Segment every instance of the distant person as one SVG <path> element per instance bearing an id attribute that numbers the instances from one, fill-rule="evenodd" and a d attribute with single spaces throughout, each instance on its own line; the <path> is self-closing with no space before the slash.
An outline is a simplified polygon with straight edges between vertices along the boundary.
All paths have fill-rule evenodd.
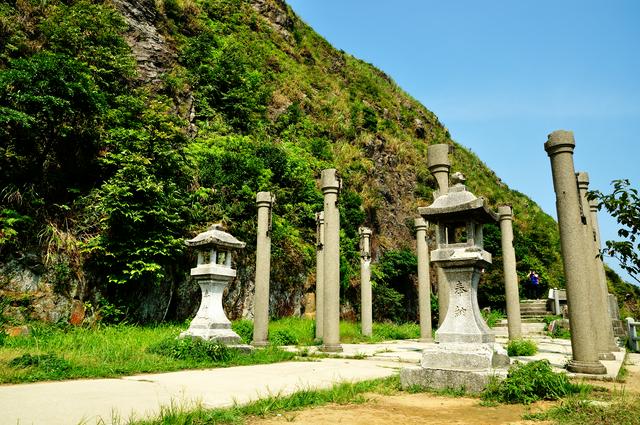
<path id="1" fill-rule="evenodd" d="M 535 271 L 530 271 L 529 276 L 528 274 L 529 282 L 527 294 L 527 297 L 531 299 L 536 299 L 539 297 L 540 287 L 540 279 L 538 275 Z"/>

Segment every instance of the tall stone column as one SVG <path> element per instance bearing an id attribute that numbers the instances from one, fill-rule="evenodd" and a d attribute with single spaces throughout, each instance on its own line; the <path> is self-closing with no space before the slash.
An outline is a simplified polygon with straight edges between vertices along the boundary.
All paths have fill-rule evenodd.
<path id="1" fill-rule="evenodd" d="M 590 210 L 593 227 L 595 243 L 596 247 L 598 253 L 600 253 L 601 246 L 600 231 L 597 213 L 598 211 L 598 205 L 596 200 L 590 200 L 589 203 Z M 607 280 L 603 261 L 602 256 L 598 256 L 598 272 L 600 281 L 602 286 L 607 291 L 607 297 L 609 297 Z M 611 314 L 610 310 L 610 320 L 618 320 L 619 318 L 617 314 Z M 611 351 L 620 351 L 619 347 L 614 342 L 615 347 Z"/>
<path id="2" fill-rule="evenodd" d="M 608 312 L 608 293 L 606 283 L 601 281 L 599 267 L 604 271 L 596 243 L 595 233 L 587 195 L 589 183 L 589 177 L 587 172 L 577 172 L 576 177 L 580 197 L 581 207 L 581 211 L 586 223 L 583 224 L 585 241 L 584 246 L 585 270 L 588 270 L 587 280 L 591 287 L 591 292 L 592 296 L 590 297 L 593 323 L 596 336 L 596 346 L 600 360 L 614 360 L 615 358 L 611 351 L 615 346 L 612 327 Z"/>
<path id="3" fill-rule="evenodd" d="M 414 223 L 416 231 L 417 251 L 418 292 L 420 324 L 420 342 L 432 342 L 431 303 L 430 272 L 430 263 L 427 240 L 427 222 L 422 218 L 416 218 Z"/>
<path id="4" fill-rule="evenodd" d="M 316 314 L 315 320 L 316 330 L 316 339 L 320 341 L 323 337 L 324 299 L 324 212 L 316 213 L 316 220 L 317 230 L 316 235 L 317 239 L 316 248 Z"/>
<path id="5" fill-rule="evenodd" d="M 324 197 L 324 218 L 325 222 L 324 243 L 324 303 L 323 326 L 323 350 L 329 352 L 341 352 L 339 321 L 340 317 L 340 281 L 339 264 L 340 260 L 339 243 L 339 233 L 340 223 L 337 202 L 341 184 L 336 169 L 327 169 L 322 171 L 321 184 Z"/>
<path id="6" fill-rule="evenodd" d="M 372 336 L 372 291 L 370 279 L 371 273 L 371 247 L 370 240 L 372 231 L 364 226 L 359 229 L 360 239 L 361 275 L 361 330 L 363 336 Z"/>
<path id="7" fill-rule="evenodd" d="M 252 345 L 257 346 L 268 346 L 269 299 L 270 269 L 271 239 L 270 240 L 271 217 L 271 209 L 274 198 L 270 192 L 258 192 L 256 199 L 258 211 L 256 258 L 255 289 L 254 304 L 254 328 Z"/>
<path id="8" fill-rule="evenodd" d="M 579 196 L 575 178 L 575 171 L 573 161 L 573 153 L 575 146 L 573 133 L 569 131 L 558 130 L 550 134 L 544 148 L 550 158 L 555 194 L 565 278 L 571 333 L 572 359 L 567 366 L 567 370 L 578 373 L 599 374 L 607 373 L 603 364 L 599 362 L 595 338 L 592 328 L 589 297 L 590 287 L 586 282 L 583 267 L 583 255 L 584 235 L 582 227 Z"/>
<path id="9" fill-rule="evenodd" d="M 512 210 L 510 206 L 499 206 L 498 211 L 501 233 L 501 241 L 506 299 L 506 308 L 508 328 L 508 334 L 510 340 L 522 338 L 520 306 L 518 282 L 516 270 L 516 261 L 513 243 Z"/>
<path id="10" fill-rule="evenodd" d="M 450 161 L 448 156 L 449 152 L 449 144 L 436 144 L 428 146 L 427 155 L 428 168 L 436 179 L 438 185 L 438 189 L 435 195 L 436 198 L 443 195 L 446 195 L 449 189 L 449 183 Z M 445 319 L 449 303 L 449 291 L 448 284 L 441 266 L 436 266 L 438 282 L 438 297 L 439 319 L 439 325 L 441 325 Z"/>

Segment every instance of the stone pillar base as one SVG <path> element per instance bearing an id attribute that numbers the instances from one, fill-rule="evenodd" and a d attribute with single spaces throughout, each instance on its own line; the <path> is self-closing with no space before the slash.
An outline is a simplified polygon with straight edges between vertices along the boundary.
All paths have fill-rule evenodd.
<path id="1" fill-rule="evenodd" d="M 494 343 L 440 343 L 431 346 L 424 349 L 421 363 L 421 367 L 426 368 L 456 370 L 488 370 L 493 368 L 506 367 L 510 365 L 510 360 L 505 349 L 501 345 Z"/>
<path id="2" fill-rule="evenodd" d="M 598 354 L 599 360 L 615 360 L 615 355 L 611 352 L 602 352 Z"/>
<path id="3" fill-rule="evenodd" d="M 426 338 L 421 338 L 420 337 L 419 342 L 426 343 L 433 343 L 434 341 L 435 340 L 431 337 L 424 337 Z"/>
<path id="4" fill-rule="evenodd" d="M 328 345 L 326 344 L 321 346 L 320 350 L 324 352 L 343 352 L 343 349 L 341 344 L 330 344 Z"/>
<path id="5" fill-rule="evenodd" d="M 405 389 L 415 386 L 430 389 L 447 389 L 458 390 L 462 389 L 468 393 L 481 393 L 493 379 L 503 380 L 507 375 L 507 369 L 473 370 L 458 370 L 448 369 L 426 368 L 415 366 L 401 369 L 400 373 L 401 387 Z"/>
<path id="6" fill-rule="evenodd" d="M 269 342 L 267 341 L 252 341 L 251 344 L 252 346 L 257 347 L 265 347 L 269 345 Z"/>
<path id="7" fill-rule="evenodd" d="M 221 329 L 189 328 L 188 330 L 181 333 L 179 338 L 198 338 L 209 341 L 215 341 L 227 345 L 241 345 L 241 340 L 240 336 L 230 329 Z"/>
<path id="8" fill-rule="evenodd" d="M 570 360 L 567 366 L 567 370 L 574 373 L 593 374 L 606 374 L 606 367 L 598 361 L 591 362 L 583 361 Z"/>

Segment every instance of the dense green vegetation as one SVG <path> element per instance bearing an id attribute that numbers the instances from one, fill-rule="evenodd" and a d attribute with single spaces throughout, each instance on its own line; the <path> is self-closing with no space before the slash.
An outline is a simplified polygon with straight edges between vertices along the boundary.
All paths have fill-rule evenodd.
<path id="1" fill-rule="evenodd" d="M 277 197 L 273 213 L 271 289 L 275 295 L 271 313 L 280 317 L 296 312 L 314 269 L 315 230 L 314 213 L 321 209 L 322 198 L 316 182 L 322 168 L 337 167 L 344 181 L 341 196 L 341 288 L 345 304 L 359 305 L 357 227 L 365 224 L 374 230 L 374 297 L 376 320 L 406 321 L 416 319 L 412 217 L 417 206 L 429 204 L 436 183 L 426 168 L 426 145 L 446 142 L 454 146 L 452 170 L 466 173 L 470 190 L 487 198 L 491 206 L 512 203 L 515 216 L 515 246 L 521 280 L 531 268 L 539 272 L 543 286 L 563 286 L 556 223 L 525 195 L 508 189 L 475 155 L 454 142 L 437 117 L 397 87 L 389 77 L 372 66 L 330 46 L 281 2 L 268 1 L 263 11 L 249 0 L 160 0 L 147 18 L 163 37 L 171 58 L 157 57 L 158 76 L 142 71 L 127 38 L 130 24 L 110 2 L 81 0 L 17 0 L 0 3 L 0 266 L 13 270 L 33 270 L 53 291 L 83 302 L 104 320 L 154 321 L 188 316 L 194 302 L 192 283 L 185 280 L 192 261 L 181 240 L 217 221 L 249 245 L 238 259 L 239 279 L 231 285 L 228 306 L 232 318 L 242 315 L 246 282 L 253 279 L 256 191 L 269 190 Z M 504 307 L 499 229 L 491 224 L 485 231 L 486 249 L 494 254 L 494 265 L 482 276 L 480 304 Z M 30 310 L 6 294 L 0 294 L 15 309 Z M 2 278 L 0 290 L 10 282 Z"/>
<path id="2" fill-rule="evenodd" d="M 548 360 L 540 360 L 523 364 L 517 363 L 510 368 L 507 378 L 491 383 L 483 393 L 482 399 L 504 403 L 519 403 L 528 404 L 540 400 L 557 400 L 572 394 L 586 394 L 593 388 L 585 384 L 576 384 L 571 382 L 566 374 L 553 371 Z"/>

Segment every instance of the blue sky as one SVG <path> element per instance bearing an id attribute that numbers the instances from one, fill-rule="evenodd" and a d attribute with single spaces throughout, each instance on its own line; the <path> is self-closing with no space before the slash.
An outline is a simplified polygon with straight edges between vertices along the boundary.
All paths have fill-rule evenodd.
<path id="1" fill-rule="evenodd" d="M 512 188 L 527 194 L 552 216 L 556 215 L 550 163 L 543 146 L 549 133 L 558 129 L 573 130 L 576 138 L 575 171 L 588 171 L 592 188 L 609 193 L 613 179 L 628 178 L 635 188 L 640 184 L 640 27 L 640 1 L 557 1 L 491 0 L 482 2 L 470 0 L 433 1 L 399 0 L 287 0 L 296 13 L 334 46 L 375 65 L 389 75 L 407 92 L 436 114 L 455 140 L 473 151 Z M 616 221 L 601 211 L 599 217 L 603 240 L 616 239 Z M 628 281 L 634 281 L 621 271 L 614 260 L 605 260 Z"/>

